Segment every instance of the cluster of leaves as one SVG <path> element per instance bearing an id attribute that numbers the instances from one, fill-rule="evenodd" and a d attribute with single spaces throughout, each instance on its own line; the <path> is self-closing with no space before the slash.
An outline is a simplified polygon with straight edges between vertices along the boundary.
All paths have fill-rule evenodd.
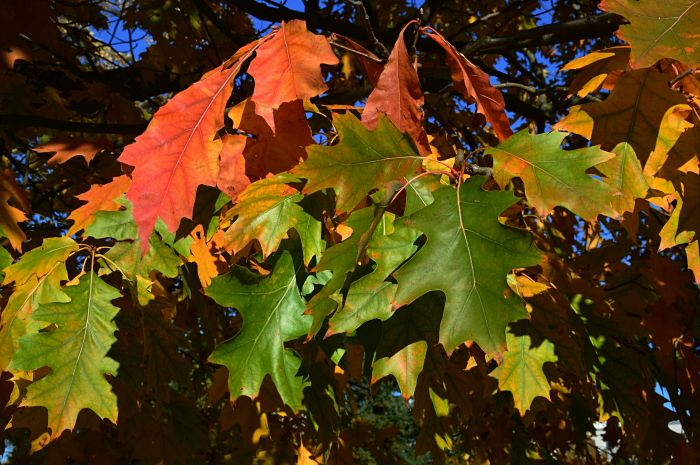
<path id="1" fill-rule="evenodd" d="M 507 99 L 483 71 L 425 19 L 396 18 L 395 41 L 384 59 L 348 36 L 315 34 L 301 18 L 282 22 L 267 33 L 229 53 L 231 57 L 168 99 L 143 103 L 140 110 L 153 116 L 137 138 L 55 138 L 32 146 L 35 153 L 54 153 L 41 181 L 7 168 L 0 179 L 0 232 L 7 248 L 0 248 L 3 299 L 0 326 L 0 389 L 7 442 L 48 460 L 160 463 L 401 463 L 413 460 L 397 438 L 426 461 L 457 463 L 530 463 L 686 463 L 699 443 L 700 327 L 698 318 L 700 158 L 700 44 L 692 27 L 700 21 L 699 2 L 679 0 L 665 3 L 604 0 L 599 8 L 627 19 L 617 36 L 629 44 L 600 49 L 569 61 L 568 112 L 546 133 L 539 118 L 508 117 Z M 31 207 L 19 182 L 67 192 L 84 183 L 52 184 L 49 179 L 78 167 L 95 175 L 61 219 L 68 227 L 29 240 L 23 227 L 42 223 L 24 214 Z M 418 430 L 369 417 L 369 396 L 392 376 Z M 4 84 L 24 86 L 18 64 L 40 62 L 6 38 Z M 196 2 L 212 22 L 232 12 Z M 440 93 L 426 91 L 426 83 L 448 78 Z M 351 91 L 362 86 L 371 88 L 365 102 Z M 59 25 L 54 4 L 46 26 Z M 476 44 L 473 50 L 494 48 L 493 39 Z M 116 111 L 123 102 L 113 95 L 107 109 Z M 115 160 L 112 144 L 127 144 Z M 126 5 L 119 14 L 136 22 Z M 681 433 L 669 429 L 668 422 L 679 422 Z M 369 28 L 377 52 L 384 48 Z M 346 95 L 329 99 L 340 88 Z"/>

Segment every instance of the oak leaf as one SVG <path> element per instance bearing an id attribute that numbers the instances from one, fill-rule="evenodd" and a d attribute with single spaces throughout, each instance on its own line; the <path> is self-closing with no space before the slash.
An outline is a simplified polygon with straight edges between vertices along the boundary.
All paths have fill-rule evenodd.
<path id="1" fill-rule="evenodd" d="M 117 400 L 104 375 L 116 375 L 119 364 L 106 355 L 117 338 L 113 335 L 117 328 L 113 321 L 119 309 L 110 303 L 122 295 L 90 271 L 81 277 L 78 284 L 62 289 L 70 300 L 66 302 L 54 302 L 41 305 L 31 314 L 32 320 L 45 323 L 49 326 L 55 325 L 55 329 L 23 336 L 12 362 L 12 369 L 33 370 L 46 366 L 51 367 L 51 373 L 30 385 L 22 405 L 29 406 L 42 406 L 48 409 L 48 423 L 52 437 L 57 437 L 66 429 L 72 429 L 81 410 L 88 407 L 99 416 L 117 423 Z"/>
<path id="2" fill-rule="evenodd" d="M 631 44 L 631 59 L 632 66 L 636 68 L 650 67 L 663 58 L 673 58 L 692 66 L 700 66 L 700 53 L 698 25 L 700 25 L 700 0 L 670 0 L 665 2 L 620 0 L 602 0 L 599 6 L 602 10 L 618 14 L 625 17 L 631 24 L 621 25 L 616 36 Z"/>
<path id="3" fill-rule="evenodd" d="M 116 211 L 122 208 L 122 205 L 116 200 L 126 192 L 130 184 L 131 180 L 128 176 L 124 175 L 113 178 L 109 183 L 102 185 L 92 185 L 88 191 L 77 196 L 78 199 L 87 202 L 69 213 L 68 219 L 74 221 L 68 231 L 69 235 L 75 234 L 89 225 L 94 221 L 94 215 L 99 211 Z"/>
<path id="4" fill-rule="evenodd" d="M 397 180 L 414 171 L 420 166 L 420 157 L 410 137 L 398 131 L 388 118 L 380 114 L 376 129 L 370 132 L 351 113 L 335 116 L 333 122 L 341 140 L 335 145 L 326 147 L 317 145 L 307 147 L 308 159 L 291 171 L 308 179 L 304 191 L 309 194 L 331 186 L 337 194 L 336 208 L 337 212 L 349 212 L 362 201 L 370 190 L 381 188 L 386 182 Z"/>
<path id="5" fill-rule="evenodd" d="M 483 116 L 492 126 L 499 139 L 503 141 L 513 134 L 505 110 L 505 103 L 502 93 L 490 84 L 489 76 L 460 53 L 445 38 L 432 28 L 425 27 L 420 30 L 425 33 L 445 50 L 447 58 L 447 62 L 451 69 L 451 76 L 456 89 L 461 93 L 468 102 L 476 104 L 476 110 L 478 114 Z"/>
<path id="6" fill-rule="evenodd" d="M 394 274 L 398 287 L 395 298 L 395 307 L 410 303 L 429 291 L 442 291 L 446 298 L 439 339 L 448 353 L 468 339 L 477 342 L 482 349 L 488 352 L 499 352 L 505 344 L 505 330 L 508 323 L 527 316 L 523 302 L 508 289 L 506 275 L 514 268 L 531 266 L 538 263 L 540 255 L 526 235 L 504 226 L 497 220 L 500 213 L 517 201 L 512 193 L 505 191 L 482 191 L 480 179 L 472 178 L 461 185 L 459 191 L 451 187 L 444 187 L 434 192 L 434 202 L 405 220 L 406 226 L 422 231 L 428 239 L 418 252 Z"/>
<path id="7" fill-rule="evenodd" d="M 550 399 L 550 385 L 542 369 L 543 365 L 548 362 L 557 362 L 557 357 L 554 352 L 554 345 L 545 339 L 536 349 L 531 347 L 530 336 L 515 336 L 509 332 L 506 335 L 508 349 L 505 353 L 502 363 L 488 375 L 498 379 L 500 390 L 506 390 L 512 393 L 516 408 L 522 416 L 529 409 L 534 398 L 540 396 Z"/>
<path id="8" fill-rule="evenodd" d="M 21 252 L 22 242 L 27 238 L 23 231 L 19 226 L 18 223 L 26 221 L 27 217 L 23 211 L 9 204 L 10 199 L 17 205 L 26 210 L 29 206 L 24 193 L 15 181 L 13 173 L 9 170 L 5 170 L 0 173 L 0 237 L 7 237 L 13 249 Z"/>
<path id="9" fill-rule="evenodd" d="M 256 239 L 261 247 L 265 259 L 278 248 L 282 239 L 286 237 L 289 230 L 294 229 L 300 238 L 304 254 L 304 261 L 307 265 L 314 256 L 320 257 L 322 245 L 321 240 L 321 223 L 304 211 L 298 203 L 303 197 L 298 190 L 288 185 L 289 183 L 300 182 L 298 178 L 285 174 L 261 180 L 248 186 L 240 195 L 237 203 L 228 213 L 228 217 L 236 218 L 231 227 L 225 231 L 223 239 L 226 248 L 237 252 Z"/>
<path id="10" fill-rule="evenodd" d="M 242 283 L 231 273 L 213 279 L 205 293 L 221 305 L 234 308 L 243 316 L 243 326 L 240 332 L 231 339 L 218 345 L 209 358 L 210 362 L 226 366 L 229 372 L 229 390 L 233 400 L 243 395 L 253 398 L 257 396 L 265 376 L 270 375 L 284 402 L 297 411 L 301 406 L 303 381 L 296 375 L 302 361 L 289 349 L 285 348 L 284 343 L 306 334 L 311 318 L 303 315 L 304 303 L 297 287 L 294 267 L 291 256 L 284 252 L 278 260 L 271 275 L 256 284 L 248 285 Z"/>
<path id="11" fill-rule="evenodd" d="M 62 164 L 77 156 L 82 156 L 88 165 L 100 151 L 112 149 L 112 144 L 108 139 L 104 138 L 94 140 L 82 139 L 75 139 L 56 139 L 44 144 L 38 145 L 31 149 L 38 153 L 49 153 L 53 152 L 54 154 L 47 162 L 49 165 Z"/>
<path id="12" fill-rule="evenodd" d="M 307 30 L 305 21 L 293 20 L 287 23 L 283 21 L 275 33 L 260 46 L 248 69 L 248 73 L 255 79 L 255 87 L 251 99 L 256 105 L 256 112 L 265 119 L 274 132 L 276 128 L 271 110 L 277 109 L 282 103 L 313 98 L 327 90 L 321 71 L 321 64 L 336 65 L 339 61 L 325 37 L 311 33 Z"/>
<path id="13" fill-rule="evenodd" d="M 559 132 L 532 135 L 526 129 L 516 134 L 511 138 L 495 147 L 488 148 L 484 153 L 492 156 L 494 160 L 494 177 L 501 186 L 507 185 L 513 177 L 519 177 L 524 183 L 527 202 L 538 210 L 541 215 L 547 215 L 557 206 L 562 206 L 585 219 L 591 220 L 602 214 L 613 217 L 619 216 L 612 206 L 611 197 L 619 192 L 585 172 L 590 168 L 611 159 L 614 155 L 593 147 L 565 151 L 560 147 L 567 133 Z"/>
<path id="14" fill-rule="evenodd" d="M 232 57 L 230 66 L 223 65 L 206 74 L 197 82 L 175 96 L 157 111 L 145 132 L 124 150 L 118 160 L 135 167 L 127 195 L 134 208 L 134 215 L 144 252 L 157 219 L 161 217 L 170 231 L 175 231 L 181 219 L 191 217 L 198 185 L 216 186 L 219 167 L 219 157 L 222 147 L 221 139 L 215 137 L 217 132 L 224 124 L 224 110 L 232 89 L 233 79 L 261 42 L 254 42 L 243 47 Z"/>
<path id="15" fill-rule="evenodd" d="M 595 145 L 601 145 L 602 150 L 612 150 L 618 143 L 625 142 L 631 145 L 643 167 L 650 154 L 654 150 L 660 125 L 667 110 L 676 105 L 685 104 L 686 100 L 680 93 L 669 88 L 668 83 L 674 76 L 661 73 L 651 68 L 630 71 L 622 75 L 610 95 L 602 102 L 594 102 L 572 107 L 566 117 L 554 125 L 554 129 L 564 130 L 578 134 L 588 139 Z"/>
<path id="16" fill-rule="evenodd" d="M 609 90 L 613 89 L 621 74 L 628 68 L 630 48 L 626 46 L 619 46 L 595 51 L 577 59 L 573 60 L 563 67 L 561 71 L 567 71 L 576 70 L 569 87 L 570 94 L 574 94 L 580 97 L 584 97 L 589 94 L 597 91 L 602 88 Z"/>
<path id="17" fill-rule="evenodd" d="M 379 113 L 385 114 L 400 131 L 407 133 L 411 136 L 422 154 L 430 153 L 428 138 L 423 125 L 424 116 L 422 108 L 424 101 L 418 75 L 414 67 L 405 44 L 404 33 L 414 22 L 409 22 L 400 32 L 394 47 L 374 89 L 369 96 L 362 114 L 362 122 L 370 129 L 376 129 Z"/>

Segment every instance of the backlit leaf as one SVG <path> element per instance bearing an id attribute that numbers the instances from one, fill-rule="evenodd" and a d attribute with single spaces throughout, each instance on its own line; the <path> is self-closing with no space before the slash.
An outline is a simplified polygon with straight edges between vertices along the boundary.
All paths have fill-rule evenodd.
<path id="1" fill-rule="evenodd" d="M 376 129 L 379 114 L 382 113 L 389 117 L 396 127 L 401 131 L 409 134 L 421 151 L 425 154 L 430 152 L 427 135 L 423 126 L 424 117 L 422 107 L 424 103 L 424 99 L 419 80 L 418 75 L 406 48 L 404 37 L 404 31 L 413 23 L 409 23 L 401 30 L 387 63 L 382 72 L 375 88 L 369 96 L 362 114 L 362 122 L 370 129 Z"/>
<path id="2" fill-rule="evenodd" d="M 420 166 L 420 157 L 410 137 L 398 131 L 386 116 L 380 115 L 375 131 L 368 131 L 351 113 L 335 116 L 333 122 L 338 132 L 340 140 L 336 145 L 327 147 L 316 145 L 308 146 L 308 159 L 292 171 L 308 179 L 305 192 L 311 193 L 326 188 L 332 187 L 337 195 L 336 207 L 338 212 L 348 212 L 360 203 L 371 190 L 380 188 L 387 182 L 400 179 Z"/>
<path id="3" fill-rule="evenodd" d="M 445 50 L 448 64 L 451 70 L 451 76 L 456 89 L 461 93 L 468 102 L 476 104 L 476 110 L 478 114 L 483 116 L 493 127 L 496 134 L 500 140 L 505 140 L 513 134 L 505 111 L 505 105 L 503 96 L 498 89 L 494 88 L 490 83 L 489 76 L 460 53 L 445 38 L 432 28 L 423 28 L 422 30 Z"/>
<path id="4" fill-rule="evenodd" d="M 303 380 L 296 375 L 302 361 L 291 350 L 284 347 L 284 342 L 298 338 L 306 334 L 311 321 L 310 317 L 303 315 L 304 301 L 298 291 L 292 257 L 286 252 L 279 259 L 270 276 L 253 285 L 242 284 L 232 273 L 212 279 L 212 283 L 205 292 L 221 305 L 235 308 L 243 316 L 243 326 L 240 332 L 231 339 L 218 345 L 209 358 L 210 362 L 226 366 L 229 372 L 229 388 L 232 399 L 242 396 L 256 397 L 265 376 L 269 374 L 284 402 L 297 411 L 301 406 Z"/>
<path id="5" fill-rule="evenodd" d="M 372 383 L 376 382 L 377 380 L 390 375 L 394 376 L 398 383 L 402 394 L 405 399 L 409 399 L 414 394 L 419 374 L 421 373 L 427 350 L 427 343 L 424 341 L 419 341 L 405 347 L 390 357 L 375 360 L 372 373 Z"/>
<path id="6" fill-rule="evenodd" d="M 251 98 L 256 104 L 256 112 L 265 118 L 274 132 L 275 124 L 266 108 L 275 109 L 285 102 L 309 99 L 326 91 L 327 87 L 323 80 L 321 64 L 334 65 L 340 63 L 325 37 L 311 33 L 307 30 L 305 21 L 294 20 L 287 22 L 283 21 L 272 37 L 261 45 L 247 72 L 255 79 L 255 87 Z"/>
<path id="7" fill-rule="evenodd" d="M 696 0 L 672 0 L 661 2 L 650 0 L 639 1 L 623 0 L 602 0 L 599 6 L 602 10 L 623 15 L 631 24 L 620 26 L 617 36 L 632 45 L 631 63 L 636 68 L 650 67 L 663 58 L 673 58 L 692 66 L 698 66 L 700 62 L 700 34 L 698 30 L 700 23 L 700 2 Z"/>
<path id="8" fill-rule="evenodd" d="M 612 151 L 616 156 L 596 166 L 599 171 L 608 178 L 604 181 L 612 188 L 615 193 L 612 199 L 612 208 L 620 215 L 626 212 L 632 212 L 635 207 L 635 200 L 639 198 L 644 198 L 649 187 L 643 173 L 641 165 L 632 147 L 626 143 L 619 143 Z"/>
<path id="9" fill-rule="evenodd" d="M 596 147 L 565 151 L 561 149 L 561 145 L 567 134 L 563 132 L 554 132 L 533 135 L 525 129 L 496 147 L 488 148 L 485 152 L 494 158 L 494 177 L 501 186 L 507 185 L 513 177 L 519 177 L 524 183 L 527 202 L 538 210 L 541 215 L 547 215 L 557 206 L 563 206 L 587 220 L 595 219 L 600 214 L 615 217 L 616 213 L 612 206 L 611 197 L 619 192 L 586 173 L 589 168 L 611 159 L 614 155 L 603 151 Z"/>
<path id="10" fill-rule="evenodd" d="M 321 223 L 305 212 L 298 203 L 303 197 L 299 191 L 288 185 L 288 183 L 299 182 L 297 178 L 287 175 L 278 176 L 261 180 L 250 185 L 238 196 L 238 203 L 229 211 L 229 215 L 236 218 L 233 224 L 224 234 L 226 247 L 238 251 L 255 239 L 260 243 L 264 259 L 278 249 L 282 239 L 286 237 L 289 229 L 295 229 L 301 240 L 306 265 L 315 256 L 321 256 Z"/>
<path id="11" fill-rule="evenodd" d="M 119 364 L 106 354 L 116 339 L 114 333 L 117 328 L 113 321 L 119 309 L 110 302 L 122 296 L 117 290 L 107 284 L 91 271 L 82 276 L 78 284 L 63 289 L 71 301 L 43 304 L 31 314 L 32 320 L 56 326 L 43 332 L 23 336 L 12 363 L 14 369 L 33 370 L 46 366 L 51 367 L 51 373 L 30 385 L 22 405 L 31 406 L 44 406 L 48 411 L 48 425 L 53 437 L 57 437 L 66 429 L 72 429 L 81 410 L 88 407 L 102 418 L 117 422 L 117 401 L 104 375 L 115 375 Z"/>
<path id="12" fill-rule="evenodd" d="M 198 185 L 216 186 L 219 167 L 219 157 L 222 147 L 221 139 L 215 138 L 216 133 L 224 124 L 224 110 L 232 89 L 232 81 L 260 43 L 254 42 L 239 50 L 233 58 L 230 67 L 221 66 L 204 75 L 202 79 L 175 96 L 156 112 L 147 130 L 123 151 L 119 161 L 135 167 L 127 194 L 134 207 L 134 215 L 144 252 L 148 245 L 148 240 L 158 218 L 162 219 L 170 231 L 176 230 L 182 218 L 191 218 Z"/>
<path id="13" fill-rule="evenodd" d="M 102 185 L 92 185 L 88 191 L 82 194 L 77 196 L 77 198 L 87 203 L 73 210 L 67 219 L 74 221 L 67 234 L 72 235 L 83 229 L 94 221 L 94 216 L 97 211 L 114 211 L 119 210 L 122 206 L 116 200 L 124 194 L 128 188 L 131 180 L 128 176 L 122 175 L 113 179 L 109 183 Z"/>
<path id="14" fill-rule="evenodd" d="M 505 343 L 505 330 L 508 323 L 527 316 L 523 302 L 508 289 L 506 275 L 514 268 L 532 266 L 539 262 L 539 253 L 526 235 L 502 225 L 498 219 L 500 213 L 518 200 L 509 192 L 487 192 L 480 189 L 481 179 L 472 178 L 462 184 L 458 201 L 457 190 L 452 187 L 444 187 L 434 192 L 435 199 L 432 204 L 410 216 L 405 222 L 407 226 L 420 230 L 426 235 L 427 241 L 416 254 L 394 274 L 398 284 L 395 299 L 395 306 L 408 304 L 429 291 L 438 290 L 445 294 L 446 300 L 440 330 L 440 341 L 448 352 L 467 340 L 476 341 L 484 351 L 493 352 L 501 350 Z"/>
<path id="15" fill-rule="evenodd" d="M 540 396 L 550 399 L 550 385 L 542 369 L 545 362 L 557 362 L 557 357 L 554 352 L 554 345 L 545 339 L 536 349 L 531 347 L 530 336 L 515 336 L 509 332 L 506 335 L 508 349 L 505 353 L 502 363 L 488 375 L 498 379 L 500 389 L 510 391 L 513 396 L 516 408 L 522 416 L 529 409 L 534 398 Z"/>

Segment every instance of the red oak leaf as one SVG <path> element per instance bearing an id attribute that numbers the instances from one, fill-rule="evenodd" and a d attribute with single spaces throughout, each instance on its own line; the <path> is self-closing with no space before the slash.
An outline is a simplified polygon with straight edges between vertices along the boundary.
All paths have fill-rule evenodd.
<path id="1" fill-rule="evenodd" d="M 284 102 L 309 99 L 328 90 L 321 72 L 321 64 L 336 65 L 339 61 L 325 37 L 311 33 L 307 30 L 305 21 L 293 20 L 287 23 L 283 22 L 274 35 L 259 48 L 247 71 L 255 79 L 255 87 L 252 98 L 256 105 L 256 113 L 263 117 L 274 131 L 275 123 L 271 110 L 276 109 Z"/>
<path id="2" fill-rule="evenodd" d="M 404 40 L 404 30 L 415 22 L 409 22 L 402 30 L 386 65 L 380 76 L 376 87 L 368 98 L 362 117 L 362 121 L 370 130 L 376 128 L 379 111 L 386 114 L 399 130 L 406 132 L 414 139 L 422 154 L 430 153 L 429 143 L 423 124 L 424 115 L 422 109 L 424 98 L 416 70 L 411 62 Z"/>
<path id="3" fill-rule="evenodd" d="M 502 93 L 490 84 L 488 75 L 458 52 L 445 38 L 432 28 L 424 27 L 422 31 L 441 46 L 445 50 L 455 88 L 463 95 L 468 102 L 476 104 L 476 111 L 486 119 L 493 127 L 499 139 L 504 140 L 512 135 L 510 124 L 505 113 L 505 105 Z"/>
<path id="4" fill-rule="evenodd" d="M 183 217 L 191 217 L 198 185 L 217 185 L 222 140 L 215 137 L 217 132 L 224 124 L 224 110 L 232 89 L 233 81 L 244 63 L 262 42 L 253 42 L 240 49 L 229 62 L 230 68 L 223 65 L 204 75 L 201 80 L 176 95 L 165 105 L 156 112 L 147 129 L 136 141 L 125 148 L 118 161 L 135 166 L 127 196 L 132 203 L 143 251 L 148 248 L 148 240 L 158 217 L 164 221 L 170 231 L 175 231 Z"/>

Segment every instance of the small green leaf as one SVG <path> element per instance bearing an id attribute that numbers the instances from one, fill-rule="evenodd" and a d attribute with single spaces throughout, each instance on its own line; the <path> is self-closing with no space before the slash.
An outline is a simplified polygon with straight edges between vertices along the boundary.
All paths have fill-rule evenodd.
<path id="1" fill-rule="evenodd" d="M 296 411 L 301 407 L 303 380 L 296 375 L 302 361 L 291 350 L 285 348 L 284 343 L 307 334 L 312 318 L 303 315 L 305 304 L 297 287 L 294 267 L 291 256 L 286 252 L 281 255 L 270 276 L 253 285 L 244 285 L 231 273 L 213 279 L 206 293 L 221 305 L 234 308 L 242 314 L 243 327 L 237 335 L 219 345 L 209 357 L 210 362 L 227 366 L 229 373 L 229 389 L 233 400 L 242 395 L 255 398 L 266 375 L 270 375 L 284 402 Z"/>
<path id="2" fill-rule="evenodd" d="M 545 362 L 556 362 L 557 358 L 554 352 L 554 345 L 545 339 L 538 348 L 531 348 L 531 341 L 529 335 L 515 336 L 509 332 L 506 334 L 508 350 L 504 353 L 503 363 L 489 374 L 498 380 L 500 390 L 510 391 L 514 397 L 515 406 L 523 416 L 529 408 L 535 397 L 540 396 L 550 399 L 550 385 L 542 369 Z"/>
<path id="3" fill-rule="evenodd" d="M 405 399 L 409 399 L 414 394 L 419 374 L 422 372 L 425 358 L 427 351 L 427 343 L 424 341 L 419 341 L 405 347 L 390 357 L 381 358 L 374 361 L 373 368 L 372 383 L 386 376 L 392 375 L 397 381 L 402 394 Z"/>

